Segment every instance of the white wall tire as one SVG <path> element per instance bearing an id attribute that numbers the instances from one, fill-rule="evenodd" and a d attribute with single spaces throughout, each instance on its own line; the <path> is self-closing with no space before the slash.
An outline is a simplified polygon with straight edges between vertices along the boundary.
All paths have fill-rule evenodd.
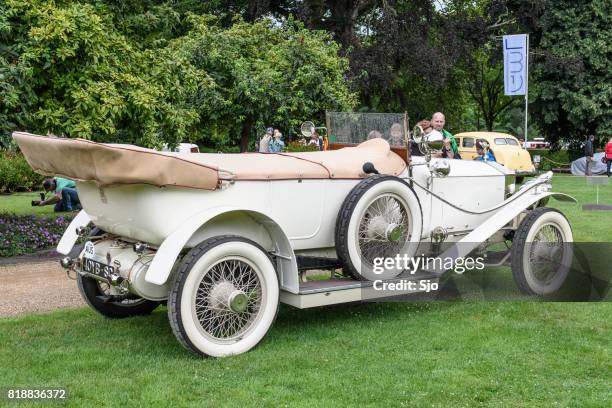
<path id="1" fill-rule="evenodd" d="M 386 268 L 382 271 L 376 271 L 373 264 L 374 258 L 394 257 L 398 254 L 413 257 L 417 252 L 422 232 L 422 210 L 416 194 L 406 182 L 396 177 L 381 175 L 369 177 L 358 184 L 347 196 L 340 210 L 336 224 L 336 250 L 345 270 L 354 278 L 362 280 L 392 279 L 403 271 L 399 268 Z"/>
<path id="2" fill-rule="evenodd" d="M 245 238 L 234 236 L 221 236 L 208 239 L 195 247 L 186 255 L 179 271 L 168 301 L 168 312 L 173 331 L 179 341 L 190 351 L 199 356 L 223 357 L 244 353 L 258 345 L 268 332 L 274 321 L 278 310 L 279 298 L 279 286 L 276 271 L 271 259 L 259 245 Z"/>
<path id="3" fill-rule="evenodd" d="M 573 236 L 570 224 L 563 214 L 554 209 L 542 207 L 531 211 L 523 221 L 515 233 L 512 248 L 512 262 L 511 262 L 513 277 L 520 291 L 528 295 L 546 296 L 556 293 L 564 284 L 570 272 L 573 260 Z"/>

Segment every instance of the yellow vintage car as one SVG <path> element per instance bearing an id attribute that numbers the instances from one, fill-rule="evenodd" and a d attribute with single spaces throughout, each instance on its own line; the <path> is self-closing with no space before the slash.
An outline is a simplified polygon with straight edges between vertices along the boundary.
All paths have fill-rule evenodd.
<path id="1" fill-rule="evenodd" d="M 494 132 L 466 132 L 455 135 L 458 145 L 459 152 L 464 160 L 472 160 L 477 157 L 476 146 L 476 141 L 480 139 L 486 140 L 489 144 L 491 152 L 493 152 L 497 162 L 515 171 L 518 179 L 522 179 L 526 176 L 532 176 L 536 173 L 535 168 L 528 151 L 522 148 L 518 140 L 513 136 L 509 134 Z"/>

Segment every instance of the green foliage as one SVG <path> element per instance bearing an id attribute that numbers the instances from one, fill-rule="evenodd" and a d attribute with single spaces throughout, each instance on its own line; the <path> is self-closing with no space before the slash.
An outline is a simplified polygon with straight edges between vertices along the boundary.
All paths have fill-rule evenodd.
<path id="1" fill-rule="evenodd" d="M 311 144 L 305 145 L 303 139 L 299 139 L 301 140 L 296 140 L 288 143 L 286 149 L 289 152 L 302 152 L 315 151 L 319 151 L 319 147 L 315 145 Z"/>
<path id="2" fill-rule="evenodd" d="M 325 110 L 350 110 L 356 102 L 355 95 L 349 91 L 344 75 L 348 68 L 348 61 L 337 56 L 339 48 L 326 32 L 306 30 L 301 23 L 290 20 L 280 26 L 265 19 L 251 24 L 237 20 L 229 30 L 219 27 L 213 18 L 192 16 L 191 20 L 194 26 L 187 36 L 173 42 L 170 46 L 192 56 L 191 62 L 194 66 L 208 73 L 213 80 L 216 94 L 211 101 L 208 95 L 196 95 L 192 102 L 201 115 L 200 130 L 211 135 L 213 140 L 224 141 L 234 144 L 240 140 L 242 150 L 246 149 L 250 132 L 257 125 L 285 123 L 295 128 L 305 119 L 322 118 Z"/>
<path id="3" fill-rule="evenodd" d="M 541 171 L 548 171 L 554 168 L 569 168 L 573 159 L 570 155 L 570 151 L 566 149 L 558 150 L 554 151 L 549 149 L 529 149 L 529 152 L 532 158 L 536 155 L 539 155 L 541 158 L 539 169 Z"/>
<path id="4" fill-rule="evenodd" d="M 9 144 L 11 131 L 18 129 L 42 134 L 51 133 L 100 141 L 130 143 L 151 147 L 187 141 L 199 141 L 212 147 L 235 146 L 240 139 L 244 149 L 255 126 L 267 123 L 282 123 L 293 126 L 306 118 L 320 117 L 325 109 L 350 109 L 355 103 L 354 95 L 349 92 L 344 76 L 349 67 L 347 61 L 338 57 L 338 47 L 325 32 L 310 32 L 297 22 L 289 21 L 280 25 L 264 19 L 253 24 L 237 21 L 228 29 L 223 28 L 214 17 L 186 16 L 190 2 L 147 1 L 143 2 L 93 1 L 88 3 L 36 0 L 8 0 L 0 5 L 0 38 L 4 44 L 0 49 L 0 141 L 4 147 Z M 209 5 L 194 8 L 203 12 Z"/>
<path id="5" fill-rule="evenodd" d="M 70 2 L 64 5 L 35 0 L 23 1 L 8 0 L 0 18 L 4 23 L 2 32 L 8 43 L 3 70 L 12 74 L 7 83 L 22 83 L 25 90 L 12 98 L 19 99 L 2 104 L 0 111 L 12 112 L 2 127 L 3 133 L 12 128 L 20 128 L 44 134 L 48 132 L 101 141 L 119 141 L 155 147 L 165 142 L 172 145 L 188 137 L 198 120 L 198 113 L 187 107 L 186 96 L 194 92 L 202 92 L 210 83 L 203 72 L 198 71 L 185 61 L 186 56 L 167 48 L 140 50 L 115 29 L 109 15 L 91 5 Z M 22 113 L 16 112 L 14 106 L 19 106 Z M 34 93 L 35 98 L 24 98 Z M 12 115 L 21 120 L 12 120 Z"/>
<path id="6" fill-rule="evenodd" d="M 612 2 L 604 0 L 592 0 L 580 2 L 548 0 L 539 19 L 532 45 L 537 48 L 538 53 L 532 64 L 532 94 L 531 115 L 540 121 L 540 126 L 550 140 L 584 141 L 586 135 L 591 133 L 606 139 L 612 132 L 612 72 L 610 68 L 610 57 L 612 50 Z"/>
<path id="7" fill-rule="evenodd" d="M 482 116 L 486 130 L 492 131 L 495 125 L 499 122 L 500 116 L 504 114 L 507 110 L 520 101 L 520 99 L 504 96 L 503 65 L 499 58 L 492 57 L 491 53 L 501 53 L 500 49 L 492 44 L 487 44 L 473 54 L 472 60 L 466 64 L 466 71 L 463 76 L 464 82 L 463 87 L 468 93 L 477 106 L 479 111 Z M 518 137 L 524 137 L 523 134 Z"/>
<path id="8" fill-rule="evenodd" d="M 22 154 L 11 152 L 0 152 L 0 193 L 5 193 L 19 191 L 30 191 L 41 186 L 44 177 L 34 172 L 24 158 Z"/>

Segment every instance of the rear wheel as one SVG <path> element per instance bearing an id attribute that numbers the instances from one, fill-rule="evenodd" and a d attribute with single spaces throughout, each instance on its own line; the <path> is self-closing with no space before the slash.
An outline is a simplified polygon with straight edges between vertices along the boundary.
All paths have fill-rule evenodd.
<path id="1" fill-rule="evenodd" d="M 533 210 L 528 215 L 521 223 L 515 234 L 512 247 L 512 262 L 511 262 L 513 277 L 519 289 L 526 294 L 543 296 L 552 294 L 558 291 L 567 279 L 573 260 L 573 250 L 571 245 L 573 237 L 570 225 L 564 215 L 555 209 L 541 207 Z"/>
<path id="2" fill-rule="evenodd" d="M 238 236 L 220 236 L 206 240 L 195 247 L 186 255 L 180 268 L 168 300 L 168 312 L 173 332 L 182 345 L 197 356 L 221 357 L 238 354 L 251 350 L 265 337 L 276 317 L 280 297 L 278 279 L 274 265 L 265 250 L 253 241 Z"/>
<path id="3" fill-rule="evenodd" d="M 102 315 L 109 318 L 125 318 L 138 315 L 148 315 L 159 306 L 159 302 L 149 300 L 137 297 L 132 297 L 128 296 L 119 300 L 105 301 L 110 295 L 110 285 L 89 277 L 84 277 L 77 273 L 77 285 L 83 298 L 88 304 L 92 308 Z"/>
<path id="4" fill-rule="evenodd" d="M 148 315 L 159 306 L 159 302 L 149 300 L 131 295 L 118 299 L 111 297 L 110 284 L 99 281 L 90 277 L 83 276 L 77 273 L 77 286 L 82 297 L 90 307 L 102 315 L 109 318 L 125 318 L 140 315 Z M 94 226 L 88 236 L 93 237 L 104 234 L 104 231 Z M 84 245 L 80 245 L 73 250 L 73 257 L 78 256 L 83 249 Z M 106 301 L 109 297 L 114 300 Z"/>

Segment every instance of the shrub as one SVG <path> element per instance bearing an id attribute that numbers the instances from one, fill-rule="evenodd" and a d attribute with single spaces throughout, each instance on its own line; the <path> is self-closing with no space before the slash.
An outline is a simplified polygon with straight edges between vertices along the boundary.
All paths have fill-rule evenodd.
<path id="1" fill-rule="evenodd" d="M 0 257 L 7 257 L 31 253 L 41 250 L 51 248 L 57 245 L 63 233 L 71 221 L 71 217 L 65 217 L 61 216 L 57 218 L 38 217 L 32 215 L 20 216 L 12 214 L 0 214 Z"/>
<path id="2" fill-rule="evenodd" d="M 554 168 L 559 168 L 570 167 L 567 165 L 571 164 L 571 159 L 568 150 L 563 149 L 563 150 L 554 151 L 547 149 L 530 149 L 529 152 L 533 160 L 534 155 L 538 155 L 541 157 L 541 161 L 539 169 L 542 171 L 548 171 Z"/>
<path id="3" fill-rule="evenodd" d="M 20 191 L 31 191 L 36 188 L 40 188 L 42 182 L 44 177 L 34 172 L 29 165 L 21 153 L 10 152 L 0 152 L 0 192 L 5 193 Z"/>
<path id="4" fill-rule="evenodd" d="M 296 140 L 288 143 L 286 150 L 286 151 L 291 152 L 298 152 L 315 151 L 319 151 L 319 147 L 312 145 L 304 145 L 302 141 L 300 140 Z"/>

